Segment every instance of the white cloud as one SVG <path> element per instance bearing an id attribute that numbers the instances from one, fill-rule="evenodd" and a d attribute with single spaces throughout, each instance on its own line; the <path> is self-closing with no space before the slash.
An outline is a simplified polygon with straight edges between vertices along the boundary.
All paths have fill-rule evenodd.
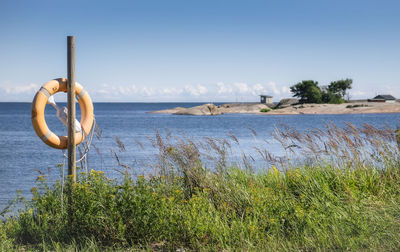
<path id="1" fill-rule="evenodd" d="M 208 90 L 207 89 L 205 86 L 199 85 L 194 86 L 190 85 L 186 85 L 184 89 L 187 94 L 195 96 L 198 96 L 206 94 Z"/>
<path id="2" fill-rule="evenodd" d="M 104 89 L 101 89 L 97 90 L 97 93 L 102 94 L 106 94 L 110 93 L 106 90 Z"/>
<path id="3" fill-rule="evenodd" d="M 0 88 L 4 90 L 5 93 L 10 95 L 25 94 L 35 94 L 39 89 L 40 88 L 39 85 L 32 83 L 25 85 L 2 85 Z"/>
<path id="4" fill-rule="evenodd" d="M 201 85 L 197 85 L 197 87 L 199 91 L 200 94 L 206 94 L 208 91 L 206 87 Z"/>
<path id="5" fill-rule="evenodd" d="M 281 92 L 277 87 L 275 82 L 270 82 L 266 84 L 267 88 L 272 94 L 276 95 L 280 95 L 281 93 Z"/>
<path id="6" fill-rule="evenodd" d="M 151 96 L 155 94 L 155 92 L 154 88 L 152 88 L 144 87 L 140 89 L 139 93 L 140 95 Z"/>
<path id="7" fill-rule="evenodd" d="M 272 82 L 259 83 L 233 82 L 229 83 L 225 82 L 218 82 L 214 84 L 196 84 L 160 86 L 159 84 L 147 85 L 127 84 L 129 85 L 106 83 L 94 86 L 87 85 L 86 88 L 94 101 L 150 101 L 154 102 L 161 101 L 212 101 L 216 102 L 221 101 L 234 101 L 255 102 L 259 100 L 259 95 L 264 94 L 273 96 L 274 101 L 278 101 L 283 98 L 292 97 L 289 87 Z M 8 82 L 0 83 L 0 101 L 31 101 L 36 93 L 39 89 L 40 85 L 33 83 L 25 83 L 19 84 Z M 387 85 L 389 84 L 376 85 L 369 89 L 367 83 L 353 87 L 350 91 L 350 95 L 351 99 L 362 99 L 371 98 L 378 94 L 390 94 L 400 98 L 400 94 L 396 85 Z M 67 95 L 60 95 L 58 99 L 65 100 Z"/>
<path id="8" fill-rule="evenodd" d="M 116 87 L 115 86 L 111 86 L 107 84 L 102 84 L 100 89 L 97 89 L 90 93 L 98 93 L 104 95 L 108 95 L 112 96 L 113 95 L 118 95 L 119 93 Z"/>
<path id="9" fill-rule="evenodd" d="M 124 86 L 119 85 L 117 86 L 107 84 L 103 84 L 100 89 L 97 89 L 90 92 L 94 94 L 99 94 L 106 97 L 125 97 L 137 95 L 151 96 L 155 94 L 156 93 L 154 88 L 144 87 L 138 88 L 136 85 Z"/>
<path id="10" fill-rule="evenodd" d="M 180 86 L 170 86 L 159 88 L 150 85 L 144 86 L 134 84 L 126 85 L 118 85 L 105 83 L 93 88 L 89 86 L 86 87 L 89 93 L 94 101 L 186 101 L 258 101 L 258 95 L 263 94 L 273 95 L 276 100 L 280 99 L 284 95 L 289 96 L 289 89 L 286 87 L 280 87 L 273 82 L 264 84 L 260 83 L 251 84 L 243 82 L 237 82 L 229 83 L 219 82 L 213 85 L 191 84 Z M 7 101 L 28 100 L 32 99 L 35 93 L 39 90 L 40 86 L 34 83 L 23 85 L 12 85 L 8 83 L 0 85 L 0 100 Z M 64 97 L 60 97 L 57 99 L 64 99 Z"/>
<path id="11" fill-rule="evenodd" d="M 5 83 L 0 84 L 0 101 L 32 101 L 33 98 L 37 91 L 39 90 L 40 86 L 34 83 L 26 84 L 18 84 L 7 82 L 3 82 Z"/>
<path id="12" fill-rule="evenodd" d="M 233 88 L 228 85 L 227 85 L 222 82 L 218 82 L 217 84 L 218 88 L 218 94 L 229 94 L 233 93 Z"/>
<path id="13" fill-rule="evenodd" d="M 265 89 L 263 85 L 259 83 L 258 83 L 254 85 L 253 84 L 252 90 L 252 94 L 256 96 L 261 95 L 259 94 L 265 93 L 266 90 Z"/>
<path id="14" fill-rule="evenodd" d="M 239 97 L 250 100 L 259 95 L 264 94 L 276 96 L 278 99 L 284 97 L 291 96 L 289 88 L 285 86 L 279 87 L 274 82 L 270 82 L 266 84 L 257 83 L 251 86 L 246 83 L 240 82 L 235 83 L 231 84 L 227 84 L 220 82 L 216 84 L 218 89 L 217 93 L 221 96 L 228 98 L 228 95 Z"/>
<path id="15" fill-rule="evenodd" d="M 93 95 L 99 99 L 113 100 L 117 101 L 118 100 L 147 100 L 145 99 L 154 100 L 160 100 L 164 101 L 169 99 L 172 101 L 181 100 L 190 97 L 202 97 L 208 93 L 208 89 L 206 86 L 198 84 L 199 85 L 187 85 L 182 88 L 172 87 L 158 88 L 150 87 L 146 86 L 142 87 L 135 85 L 125 86 L 119 85 L 115 85 L 103 84 L 99 89 L 93 90 L 89 90 Z"/>
<path id="16" fill-rule="evenodd" d="M 250 88 L 248 87 L 247 83 L 234 83 L 234 87 L 236 88 L 237 93 L 242 94 L 246 94 L 250 92 Z"/>
<path id="17" fill-rule="evenodd" d="M 183 90 L 184 89 L 178 88 L 164 88 L 159 91 L 159 93 L 162 95 L 178 95 L 182 94 Z"/>

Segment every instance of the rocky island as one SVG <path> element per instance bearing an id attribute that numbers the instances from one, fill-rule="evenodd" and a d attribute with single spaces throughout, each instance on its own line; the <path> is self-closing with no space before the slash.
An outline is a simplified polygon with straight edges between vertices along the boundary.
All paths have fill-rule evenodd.
<path id="1" fill-rule="evenodd" d="M 149 113 L 165 113 L 177 115 L 218 115 L 232 113 L 241 113 L 265 115 L 284 115 L 307 114 L 351 114 L 384 113 L 400 113 L 400 103 L 398 102 L 391 103 L 369 102 L 352 102 L 340 104 L 298 104 L 295 99 L 284 99 L 278 104 L 246 103 L 232 103 L 220 105 L 215 105 L 211 103 L 189 108 L 178 107 L 165 110 L 153 111 Z"/>

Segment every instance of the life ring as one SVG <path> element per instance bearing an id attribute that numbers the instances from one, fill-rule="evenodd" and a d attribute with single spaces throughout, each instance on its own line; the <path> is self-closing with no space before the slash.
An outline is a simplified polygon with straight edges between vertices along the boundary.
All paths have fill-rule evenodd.
<path id="1" fill-rule="evenodd" d="M 60 92 L 67 92 L 67 79 L 63 78 L 59 78 L 50 81 L 44 84 L 36 94 L 32 103 L 32 113 L 31 118 L 33 127 L 36 133 L 43 142 L 52 147 L 58 149 L 66 149 L 68 142 L 68 136 L 58 136 L 51 131 L 46 124 L 44 112 L 49 97 L 54 94 Z M 80 122 L 82 131 L 75 133 L 75 145 L 80 144 L 90 132 L 94 122 L 93 104 L 89 95 L 80 84 L 76 83 L 75 86 L 75 94 L 80 106 L 81 112 L 81 118 Z"/>

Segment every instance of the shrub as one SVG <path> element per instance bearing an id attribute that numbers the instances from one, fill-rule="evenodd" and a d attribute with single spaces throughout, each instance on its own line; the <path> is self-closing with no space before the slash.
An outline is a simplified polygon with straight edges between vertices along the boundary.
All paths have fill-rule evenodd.
<path id="1" fill-rule="evenodd" d="M 365 104 L 357 104 L 353 105 L 347 105 L 346 108 L 350 108 L 365 107 L 369 107 L 369 105 Z"/>
<path id="2" fill-rule="evenodd" d="M 265 108 L 264 108 L 259 111 L 265 113 L 266 113 L 270 111 L 271 111 L 271 109 Z"/>

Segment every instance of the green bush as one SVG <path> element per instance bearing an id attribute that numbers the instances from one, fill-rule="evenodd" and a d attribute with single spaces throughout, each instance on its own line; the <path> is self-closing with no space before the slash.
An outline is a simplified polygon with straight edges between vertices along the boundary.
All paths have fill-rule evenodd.
<path id="1" fill-rule="evenodd" d="M 369 105 L 365 104 L 357 104 L 353 105 L 347 105 L 346 108 L 350 108 L 365 107 L 369 107 Z"/>
<path id="2" fill-rule="evenodd" d="M 271 111 L 271 109 L 265 108 L 264 108 L 259 111 L 265 113 L 266 113 L 270 111 Z"/>
<path id="3" fill-rule="evenodd" d="M 323 92 L 323 96 L 322 100 L 324 103 L 335 104 L 340 104 L 344 103 L 344 100 L 340 94 L 336 94 L 328 91 L 329 92 Z"/>

